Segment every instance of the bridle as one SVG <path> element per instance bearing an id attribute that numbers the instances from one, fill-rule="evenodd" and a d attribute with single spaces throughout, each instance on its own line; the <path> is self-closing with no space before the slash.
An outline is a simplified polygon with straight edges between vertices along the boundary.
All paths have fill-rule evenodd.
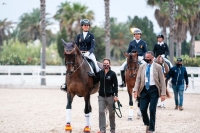
<path id="1" fill-rule="evenodd" d="M 81 64 L 80 65 L 76 64 L 76 59 L 77 61 L 76 57 L 77 59 L 77 53 L 75 47 L 71 50 L 68 50 L 64 49 L 65 54 L 70 55 L 73 53 L 74 53 L 74 63 L 73 61 L 69 62 L 66 62 L 66 56 L 65 59 L 65 64 L 66 68 L 69 64 L 72 64 L 73 68 L 72 70 L 74 71 L 69 71 L 71 72 L 67 71 L 66 70 L 66 75 L 69 74 L 71 75 L 72 74 L 76 72 L 82 65 L 84 61 L 84 57 L 82 60 Z"/>
<path id="2" fill-rule="evenodd" d="M 127 68 L 129 71 L 129 76 L 132 77 L 136 77 L 138 68 L 139 68 L 137 61 L 138 61 L 137 56 L 136 58 L 132 58 L 132 53 L 129 53 L 129 56 L 127 62 Z M 130 62 L 130 64 L 135 63 L 136 65 L 136 67 L 130 67 L 130 65 L 128 65 L 128 62 Z M 133 72 L 133 73 L 130 72 L 134 71 Z"/>

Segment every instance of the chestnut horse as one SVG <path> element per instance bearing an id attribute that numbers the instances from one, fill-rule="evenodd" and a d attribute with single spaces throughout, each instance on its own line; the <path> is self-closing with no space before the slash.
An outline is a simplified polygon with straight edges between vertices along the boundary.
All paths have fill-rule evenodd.
<path id="1" fill-rule="evenodd" d="M 155 60 L 155 62 L 161 65 L 162 67 L 163 73 L 164 75 L 163 74 L 164 78 L 168 73 L 169 71 L 169 67 L 162 56 L 160 54 Z M 164 105 L 164 101 L 163 101 L 157 105 L 159 106 L 157 107 L 166 107 Z M 169 98 L 170 98 L 170 95 L 168 89 L 166 88 L 166 97 Z M 166 87 L 167 87 L 167 81 L 166 83 Z"/>
<path id="2" fill-rule="evenodd" d="M 133 94 L 133 87 L 134 89 L 136 79 L 139 66 L 138 61 L 138 52 L 135 51 L 130 53 L 129 54 L 125 52 L 124 53 L 124 54 L 127 58 L 127 67 L 125 73 L 125 80 L 127 84 L 127 88 L 129 96 L 129 113 L 128 120 L 130 120 L 131 122 L 133 115 L 133 97 L 132 92 Z"/>
<path id="3" fill-rule="evenodd" d="M 67 69 L 66 74 L 67 93 L 67 97 L 66 116 L 66 123 L 65 130 L 66 132 L 70 132 L 72 131 L 71 122 L 71 116 L 72 102 L 75 95 L 77 95 L 80 97 L 84 97 L 85 103 L 85 107 L 84 111 L 86 120 L 86 124 L 84 129 L 83 132 L 86 133 L 90 133 L 91 120 L 91 112 L 92 110 L 90 100 L 90 95 L 95 93 L 98 91 L 99 87 L 99 83 L 97 83 L 94 87 L 93 82 L 93 78 L 86 73 L 90 71 L 91 71 L 88 63 L 87 62 L 87 61 L 77 46 L 74 42 L 70 42 L 66 43 L 63 39 L 62 41 L 64 46 L 64 53 L 66 69 Z"/>

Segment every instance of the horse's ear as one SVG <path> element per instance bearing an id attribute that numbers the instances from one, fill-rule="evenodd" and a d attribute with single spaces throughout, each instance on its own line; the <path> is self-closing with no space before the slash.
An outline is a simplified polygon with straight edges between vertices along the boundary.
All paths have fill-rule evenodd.
<path id="1" fill-rule="evenodd" d="M 73 45 L 71 46 L 76 47 L 76 43 L 73 41 L 72 40 Z"/>
<path id="2" fill-rule="evenodd" d="M 128 53 L 124 52 L 124 56 L 128 57 L 130 55 Z"/>
<path id="3" fill-rule="evenodd" d="M 65 47 L 67 43 L 61 38 L 62 42 L 64 46 Z"/>

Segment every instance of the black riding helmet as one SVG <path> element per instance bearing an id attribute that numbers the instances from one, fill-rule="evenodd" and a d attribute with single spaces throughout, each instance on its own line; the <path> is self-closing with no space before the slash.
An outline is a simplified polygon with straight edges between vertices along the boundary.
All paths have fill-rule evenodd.
<path id="1" fill-rule="evenodd" d="M 90 27 L 90 21 L 87 19 L 82 19 L 80 23 L 81 23 L 81 26 L 85 25 L 89 25 Z"/>
<path id="2" fill-rule="evenodd" d="M 160 34 L 156 36 L 158 37 L 156 38 L 163 38 L 164 40 L 164 36 L 161 34 Z"/>

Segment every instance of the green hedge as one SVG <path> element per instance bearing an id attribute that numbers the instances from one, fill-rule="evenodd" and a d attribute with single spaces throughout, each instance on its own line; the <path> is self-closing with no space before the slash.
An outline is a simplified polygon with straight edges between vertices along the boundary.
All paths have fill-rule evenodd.
<path id="1" fill-rule="evenodd" d="M 40 55 L 41 43 L 36 44 L 32 43 L 28 43 L 27 45 L 18 41 L 14 41 L 13 40 L 9 41 L 9 44 L 5 44 L 1 47 L 0 58 L 0 65 L 40 65 Z M 56 44 L 51 44 L 50 46 L 46 48 L 46 64 L 49 65 L 61 65 L 61 60 L 57 52 L 57 48 Z"/>

